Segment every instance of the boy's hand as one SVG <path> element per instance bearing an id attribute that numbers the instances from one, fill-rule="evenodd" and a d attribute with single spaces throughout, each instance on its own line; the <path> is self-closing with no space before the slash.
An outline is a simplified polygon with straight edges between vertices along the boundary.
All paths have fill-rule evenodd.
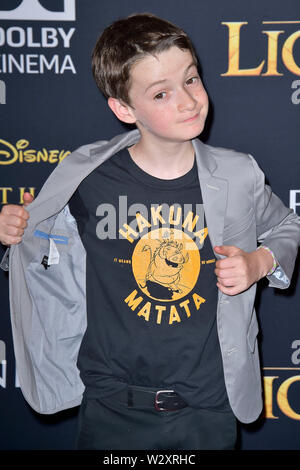
<path id="1" fill-rule="evenodd" d="M 218 288 L 224 293 L 228 295 L 236 295 L 246 290 L 253 284 L 266 275 L 273 266 L 273 259 L 272 255 L 263 249 L 248 253 L 235 246 L 227 246 L 223 245 L 214 247 L 215 252 L 226 257 L 226 258 L 216 261 L 216 267 L 215 272 L 218 281 L 217 284 Z"/>
<path id="2" fill-rule="evenodd" d="M 0 214 L 0 242 L 4 245 L 8 245 L 17 244 L 21 242 L 24 230 L 27 226 L 27 221 L 29 217 L 29 213 L 25 208 L 32 202 L 34 198 L 29 192 L 25 193 L 23 198 L 24 202 L 23 206 L 11 204 L 4 205 Z"/>
<path id="3" fill-rule="evenodd" d="M 29 205 L 33 200 L 34 198 L 29 192 L 25 192 L 23 196 L 23 207 L 25 207 Z"/>

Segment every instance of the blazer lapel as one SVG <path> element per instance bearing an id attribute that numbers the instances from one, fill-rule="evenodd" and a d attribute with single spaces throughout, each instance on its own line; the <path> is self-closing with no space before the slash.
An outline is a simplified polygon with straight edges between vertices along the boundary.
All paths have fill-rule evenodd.
<path id="1" fill-rule="evenodd" d="M 193 139 L 193 144 L 195 151 L 198 173 L 202 195 L 208 231 L 212 247 L 223 244 L 224 221 L 227 202 L 228 188 L 228 182 L 226 179 L 215 176 L 213 174 L 217 169 L 217 164 L 215 158 L 209 151 L 206 145 L 197 139 Z M 215 253 L 216 258 L 220 258 L 220 255 Z"/>

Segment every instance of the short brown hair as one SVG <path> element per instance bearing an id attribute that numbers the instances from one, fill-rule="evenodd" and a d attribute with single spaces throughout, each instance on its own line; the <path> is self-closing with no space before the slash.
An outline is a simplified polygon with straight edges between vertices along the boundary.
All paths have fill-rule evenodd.
<path id="1" fill-rule="evenodd" d="M 94 48 L 92 56 L 92 71 L 97 85 L 106 97 L 111 97 L 119 99 L 130 105 L 129 93 L 130 85 L 130 70 L 133 64 L 148 54 L 153 54 L 162 52 L 175 46 L 183 50 L 189 50 L 197 65 L 197 59 L 195 51 L 190 39 L 184 31 L 175 25 L 152 14 L 146 13 L 130 15 L 126 18 L 117 21 L 113 23 L 105 29 L 99 38 Z"/>

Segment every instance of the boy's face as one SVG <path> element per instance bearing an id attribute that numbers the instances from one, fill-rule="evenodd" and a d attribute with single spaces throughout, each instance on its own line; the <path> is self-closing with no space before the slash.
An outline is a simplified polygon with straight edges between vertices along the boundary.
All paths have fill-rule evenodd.
<path id="1" fill-rule="evenodd" d="M 127 111 L 141 132 L 140 136 L 172 142 L 184 142 L 194 138 L 202 132 L 208 112 L 208 98 L 190 51 L 173 47 L 155 56 L 150 55 L 145 57 L 131 67 L 131 85 L 129 93 L 131 106 L 127 106 Z"/>

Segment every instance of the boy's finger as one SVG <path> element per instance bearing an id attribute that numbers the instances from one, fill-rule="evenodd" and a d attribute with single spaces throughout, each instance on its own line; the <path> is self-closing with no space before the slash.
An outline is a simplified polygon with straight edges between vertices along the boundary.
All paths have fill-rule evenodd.
<path id="1" fill-rule="evenodd" d="M 25 219 L 26 221 L 29 217 L 29 213 L 23 207 L 23 206 L 12 204 L 8 204 L 4 206 L 1 212 L 2 214 L 2 216 L 7 217 L 14 216 Z"/>
<path id="2" fill-rule="evenodd" d="M 225 256 L 230 257 L 234 256 L 240 252 L 240 250 L 238 247 L 229 245 L 220 245 L 222 246 L 217 246 L 215 247 L 215 251 L 220 254 Z"/>
<path id="3" fill-rule="evenodd" d="M 27 222 L 25 221 L 29 218 L 27 217 L 26 219 L 23 217 L 12 215 L 10 215 L 6 217 L 7 221 L 6 220 L 6 225 L 8 229 L 11 227 L 19 229 L 23 229 L 27 227 Z"/>
<path id="4" fill-rule="evenodd" d="M 220 284 L 221 283 L 217 283 L 217 287 L 218 287 L 220 291 L 227 295 L 235 295 L 241 292 L 241 290 L 237 287 L 225 287 Z"/>
<path id="5" fill-rule="evenodd" d="M 23 207 L 25 207 L 29 205 L 33 200 L 34 198 L 30 193 L 26 192 L 25 192 L 23 196 Z"/>
<path id="6" fill-rule="evenodd" d="M 215 271 L 216 276 L 220 278 L 231 278 L 240 277 L 239 271 L 238 273 L 237 270 L 233 268 L 221 269 L 216 268 Z"/>
<path id="7" fill-rule="evenodd" d="M 222 260 L 217 260 L 215 264 L 216 268 L 220 269 L 224 269 L 233 268 L 235 267 L 237 263 L 236 264 L 236 259 L 235 259 L 232 257 L 227 257 L 229 258 L 220 259 Z"/>

